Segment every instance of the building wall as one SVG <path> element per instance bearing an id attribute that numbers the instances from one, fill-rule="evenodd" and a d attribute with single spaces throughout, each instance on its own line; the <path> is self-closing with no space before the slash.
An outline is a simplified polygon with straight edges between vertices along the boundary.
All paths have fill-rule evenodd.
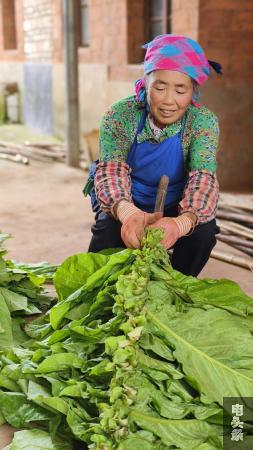
<path id="1" fill-rule="evenodd" d="M 22 0 L 14 0 L 15 16 L 14 18 L 11 13 L 10 17 L 7 13 L 10 13 L 8 0 L 1 0 L 0 5 L 0 61 L 12 61 L 16 63 L 24 61 L 23 42 L 23 9 Z M 12 37 L 8 36 L 14 32 L 16 35 L 16 48 L 8 49 L 5 48 L 5 41 L 12 41 Z M 6 21 L 9 24 L 6 27 Z M 15 30 L 13 30 L 13 26 L 15 26 Z M 15 23 L 13 25 L 13 18 Z M 1 77 L 1 70 L 0 75 Z"/>
<path id="2" fill-rule="evenodd" d="M 141 63 L 144 53 L 140 45 L 146 41 L 144 30 L 145 0 L 91 0 L 89 9 L 90 47 L 79 47 L 79 72 L 80 116 L 81 133 L 85 133 L 99 126 L 100 119 L 109 105 L 121 98 L 134 93 L 134 80 L 142 76 L 143 72 Z M 17 30 L 22 29 L 23 37 L 23 54 L 21 59 L 25 65 L 20 67 L 20 72 L 23 76 L 22 82 L 18 79 L 21 89 L 25 93 L 22 103 L 23 115 L 25 124 L 46 133 L 54 132 L 58 136 L 64 137 L 64 85 L 62 4 L 60 0 L 15 0 L 23 16 L 19 16 Z M 173 31 L 180 32 L 179 23 L 180 14 L 182 7 L 186 9 L 183 26 L 187 28 L 193 38 L 197 34 L 197 28 L 193 19 L 198 11 L 197 2 L 193 0 L 191 8 L 186 0 L 181 0 L 181 7 L 179 1 L 173 0 L 172 23 Z M 6 77 L 13 70 L 6 68 Z M 49 95 L 52 91 L 52 103 Z"/>
<path id="3" fill-rule="evenodd" d="M 251 189 L 253 185 L 253 152 L 251 144 L 253 136 L 253 117 L 251 112 L 253 97 L 251 86 L 253 75 L 252 55 L 253 47 L 253 0 L 172 0 L 172 13 L 171 20 L 173 33 L 183 34 L 198 40 L 205 50 L 209 59 L 217 60 L 223 65 L 224 75 L 220 77 L 213 73 L 202 89 L 202 101 L 218 115 L 220 121 L 221 137 L 218 157 L 219 163 L 218 173 L 222 189 L 245 188 Z M 20 87 L 23 118 L 25 124 L 45 133 L 52 133 L 64 137 L 65 128 L 64 101 L 63 29 L 61 0 L 15 0 L 17 44 L 16 49 L 6 49 L 4 43 L 8 38 L 13 22 L 10 14 L 10 23 L 4 23 L 11 0 L 0 0 L 0 85 L 4 82 L 16 81 Z M 79 82 L 81 135 L 99 127 L 101 117 L 110 104 L 134 92 L 134 80 L 142 76 L 143 71 L 142 66 L 143 51 L 140 44 L 146 41 L 144 28 L 146 0 L 90 0 L 89 12 L 90 42 L 89 47 L 79 47 Z"/>
<path id="4" fill-rule="evenodd" d="M 10 4 L 7 0 L 0 2 L 0 92 L 7 83 L 16 83 L 19 87 L 19 95 L 21 105 L 23 100 L 23 62 L 24 58 L 23 47 L 23 13 L 22 2 L 15 0 L 14 5 L 16 13 L 16 17 L 13 18 L 12 14 L 8 17 L 9 8 Z M 6 41 L 13 42 L 13 38 L 9 35 L 13 33 L 13 26 L 15 26 L 16 32 L 16 48 L 12 49 L 6 49 L 5 46 Z M 20 108 L 20 119 L 23 120 L 22 108 Z"/>
<path id="5" fill-rule="evenodd" d="M 176 34 L 182 34 L 192 38 L 198 41 L 199 13 L 199 0 L 172 0 L 172 32 Z"/>
<path id="6" fill-rule="evenodd" d="M 54 11 L 53 4 L 53 0 L 23 0 L 23 19 L 24 41 L 24 53 L 26 62 L 40 63 L 51 63 L 53 54 L 53 15 Z"/>
<path id="7" fill-rule="evenodd" d="M 90 40 L 90 47 L 79 47 L 78 51 L 79 63 L 79 85 L 80 119 L 81 135 L 99 127 L 99 123 L 103 114 L 112 103 L 125 96 L 134 94 L 133 81 L 142 75 L 142 69 L 140 65 L 128 65 L 128 49 L 127 0 L 91 0 L 89 10 Z M 53 40 L 54 44 L 53 53 L 53 97 L 54 125 L 55 133 L 59 136 L 64 137 L 64 74 L 63 57 L 63 27 L 61 17 L 61 0 L 54 0 L 54 11 Z"/>
<path id="8" fill-rule="evenodd" d="M 218 157 L 219 166 L 218 175 L 222 189 L 247 189 L 253 191 L 253 116 L 252 112 L 253 98 L 252 82 L 253 78 L 253 66 L 252 62 L 253 46 L 253 2 L 249 0 L 229 0 L 200 0 L 199 17 L 199 38 L 201 43 L 206 50 L 209 59 L 217 60 L 222 64 L 224 73 L 221 78 L 214 74 L 203 89 L 203 101 L 219 116 L 221 135 Z"/>
<path id="9" fill-rule="evenodd" d="M 79 69 L 80 117 L 81 133 L 86 133 L 92 129 L 98 128 L 100 120 L 107 107 L 121 98 L 134 93 L 134 81 L 143 75 L 142 63 L 144 52 L 140 47 L 146 41 L 144 29 L 145 7 L 146 0 L 91 0 L 89 11 L 90 39 L 90 47 L 79 47 Z M 64 80 L 63 57 L 63 33 L 61 17 L 61 0 L 54 0 L 54 46 L 53 55 L 54 67 L 53 71 L 54 119 L 56 135 L 64 136 L 63 118 L 64 106 L 64 83 L 58 81 Z M 198 0 L 173 0 L 172 5 L 172 31 L 176 33 L 187 33 L 190 37 L 197 38 L 198 28 Z M 179 22 L 182 16 L 183 21 Z"/>

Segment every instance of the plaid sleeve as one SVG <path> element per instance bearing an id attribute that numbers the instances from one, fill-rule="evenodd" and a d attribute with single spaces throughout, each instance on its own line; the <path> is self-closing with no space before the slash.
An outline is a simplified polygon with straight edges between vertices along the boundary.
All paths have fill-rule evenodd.
<path id="1" fill-rule="evenodd" d="M 219 187 L 216 175 L 208 171 L 204 170 L 194 170 L 189 173 L 188 181 L 183 194 L 183 197 L 179 205 L 179 213 L 189 212 L 193 212 L 197 217 L 197 223 L 205 223 L 210 221 L 214 218 L 217 207 L 219 192 Z"/>
<path id="2" fill-rule="evenodd" d="M 132 202 L 131 189 L 131 183 L 130 172 L 131 170 L 127 163 L 122 162 L 110 161 L 106 161 L 98 163 L 96 171 L 94 183 L 95 187 L 96 196 L 102 210 L 103 211 L 112 215 L 114 215 L 113 210 L 114 206 L 121 200 L 126 200 Z"/>

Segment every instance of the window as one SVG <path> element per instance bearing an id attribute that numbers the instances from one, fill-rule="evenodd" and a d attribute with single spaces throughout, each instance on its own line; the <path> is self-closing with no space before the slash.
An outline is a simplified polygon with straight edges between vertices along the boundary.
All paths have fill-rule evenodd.
<path id="1" fill-rule="evenodd" d="M 16 23 L 15 4 L 15 0 L 3 0 L 2 3 L 3 30 L 3 46 L 5 50 L 10 50 L 17 49 L 17 42 Z"/>
<path id="2" fill-rule="evenodd" d="M 80 0 L 80 10 L 81 8 L 80 17 L 80 46 L 89 46 L 89 40 L 90 42 L 89 35 L 89 9 L 88 0 Z"/>
<path id="3" fill-rule="evenodd" d="M 148 0 L 147 23 L 147 40 L 152 40 L 155 36 L 171 32 L 171 1 L 165 0 Z"/>
<path id="4" fill-rule="evenodd" d="M 167 0 L 127 0 L 128 38 L 128 64 L 138 64 L 142 63 L 145 53 L 142 47 L 143 44 L 148 42 L 158 35 L 171 32 L 171 1 Z"/>

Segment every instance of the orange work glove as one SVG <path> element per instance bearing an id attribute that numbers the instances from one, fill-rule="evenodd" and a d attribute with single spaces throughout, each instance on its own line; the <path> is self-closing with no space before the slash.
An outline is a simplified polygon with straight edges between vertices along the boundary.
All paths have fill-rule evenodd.
<path id="1" fill-rule="evenodd" d="M 140 248 L 141 241 L 144 236 L 145 227 L 154 223 L 158 221 L 162 217 L 162 213 L 147 213 L 142 211 L 138 208 L 132 203 L 122 200 L 117 207 L 117 218 L 121 221 L 122 225 L 121 230 L 121 237 L 127 248 Z"/>
<path id="2" fill-rule="evenodd" d="M 187 234 L 191 229 L 194 226 L 193 221 L 186 215 L 184 214 L 175 218 L 164 217 L 159 220 L 154 224 L 150 225 L 150 227 L 155 228 L 161 228 L 164 232 L 164 237 L 161 243 L 166 249 L 171 248 L 176 242 L 179 238 Z"/>

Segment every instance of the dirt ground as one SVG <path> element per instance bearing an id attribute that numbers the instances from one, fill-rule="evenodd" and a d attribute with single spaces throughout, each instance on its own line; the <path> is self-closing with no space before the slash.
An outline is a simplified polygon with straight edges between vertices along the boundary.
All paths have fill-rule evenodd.
<path id="1" fill-rule="evenodd" d="M 67 257 L 73 254 L 87 251 L 90 235 L 90 228 L 93 222 L 93 215 L 90 208 L 89 199 L 84 198 L 82 191 L 83 186 L 88 175 L 84 170 L 70 168 L 60 163 L 33 163 L 29 166 L 7 162 L 0 160 L 0 231 L 11 234 L 14 238 L 7 241 L 8 257 L 19 261 L 32 262 L 47 261 L 51 263 L 60 263 Z M 249 271 L 211 258 L 199 277 L 228 278 L 237 282 L 249 295 L 253 296 L 253 274 Z M 0 429 L 0 449 L 7 445 L 13 433 L 12 428 L 3 425 Z M 231 248 L 225 244 L 219 243 L 216 248 L 231 253 Z M 241 253 L 233 250 L 234 255 Z"/>

